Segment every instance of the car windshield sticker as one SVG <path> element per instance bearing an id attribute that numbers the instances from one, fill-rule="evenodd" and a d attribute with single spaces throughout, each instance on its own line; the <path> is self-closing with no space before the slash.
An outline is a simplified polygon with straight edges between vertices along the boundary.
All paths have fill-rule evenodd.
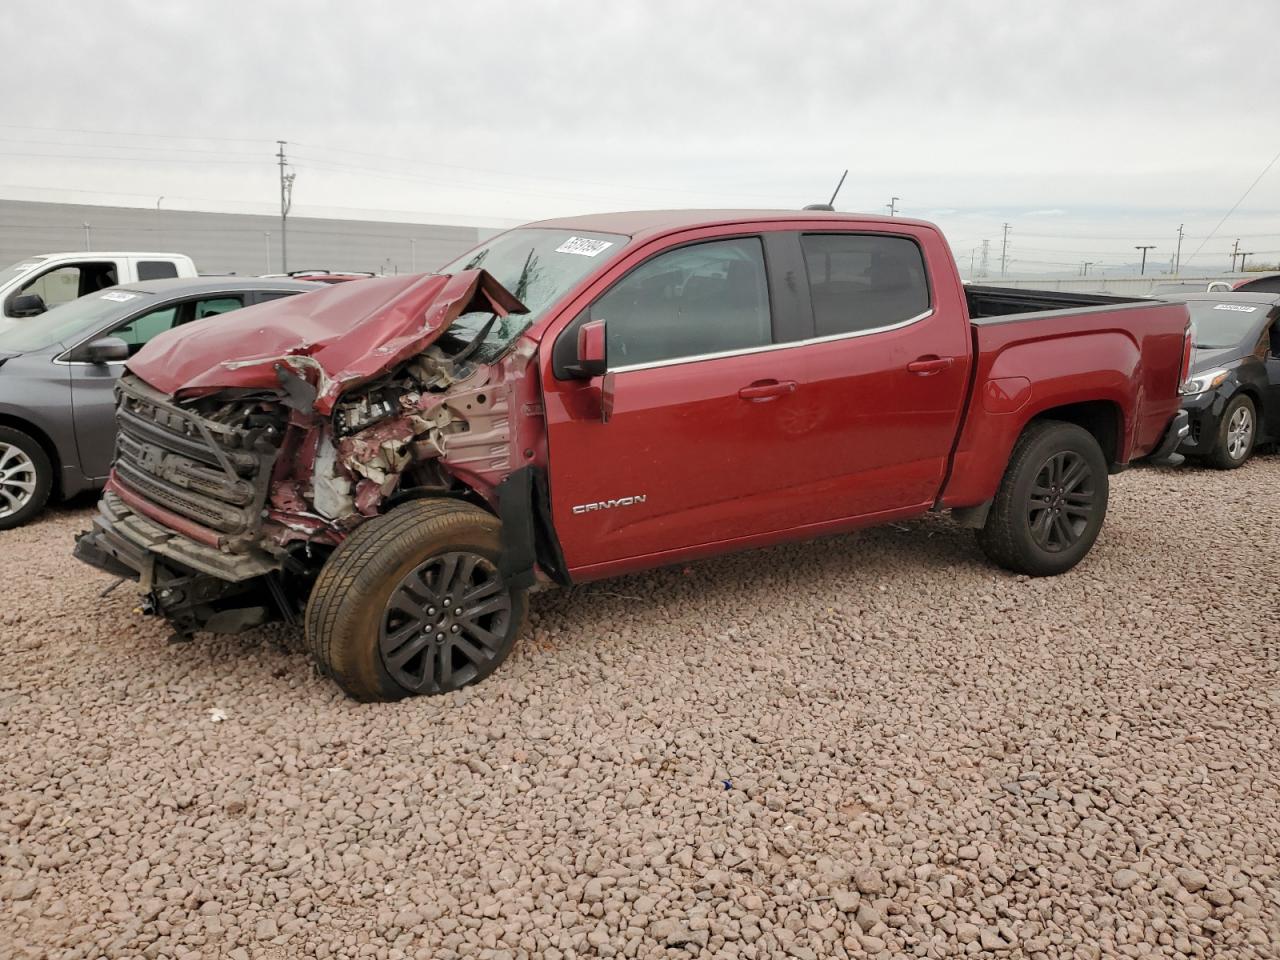
<path id="1" fill-rule="evenodd" d="M 113 301 L 124 302 L 134 299 L 138 295 L 122 291 L 110 291 L 103 294 L 100 299 Z"/>
<path id="2" fill-rule="evenodd" d="M 1252 306 L 1240 304 L 1220 303 L 1213 307 L 1214 310 L 1219 310 L 1241 312 L 1251 313 L 1257 310 L 1257 306 Z"/>
<path id="3" fill-rule="evenodd" d="M 583 237 L 572 236 L 556 248 L 555 252 L 566 253 L 593 257 L 614 244 L 610 241 L 597 240 Z"/>

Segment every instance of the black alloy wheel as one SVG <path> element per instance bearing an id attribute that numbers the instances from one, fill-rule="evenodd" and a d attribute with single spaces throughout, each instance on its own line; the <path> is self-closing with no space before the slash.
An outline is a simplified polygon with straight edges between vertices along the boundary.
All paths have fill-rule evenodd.
<path id="1" fill-rule="evenodd" d="M 1109 491 L 1108 462 L 1096 437 L 1077 424 L 1045 418 L 1027 424 L 1015 445 L 983 527 L 977 531 L 979 545 L 992 561 L 1013 572 L 1034 576 L 1058 575 L 1069 570 L 1089 553 L 1105 521 Z"/>
<path id="2" fill-rule="evenodd" d="M 386 604 L 379 635 L 379 651 L 384 668 L 394 681 L 411 694 L 430 694 L 455 689 L 488 672 L 490 667 L 507 654 L 513 601 L 496 566 L 486 558 L 473 553 L 451 552 L 431 557 L 408 573 L 396 586 Z"/>
<path id="3" fill-rule="evenodd" d="M 1092 469 L 1085 457 L 1075 451 L 1059 451 L 1044 462 L 1036 476 L 1027 507 L 1031 536 L 1042 549 L 1055 553 L 1069 549 L 1077 543 L 1089 527 L 1095 509 L 1095 493 Z"/>

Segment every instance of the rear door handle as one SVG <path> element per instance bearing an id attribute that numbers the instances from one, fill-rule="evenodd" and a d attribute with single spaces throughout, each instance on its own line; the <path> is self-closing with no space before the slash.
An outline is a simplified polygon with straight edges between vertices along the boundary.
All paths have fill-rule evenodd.
<path id="1" fill-rule="evenodd" d="M 794 381 L 781 381 L 771 379 L 757 381 L 740 389 L 737 394 L 741 399 L 759 402 L 791 394 L 796 390 L 798 384 Z"/>
<path id="2" fill-rule="evenodd" d="M 940 372 L 950 367 L 955 359 L 951 357 L 935 357 L 923 357 L 908 363 L 907 370 L 917 375 L 926 376 Z"/>

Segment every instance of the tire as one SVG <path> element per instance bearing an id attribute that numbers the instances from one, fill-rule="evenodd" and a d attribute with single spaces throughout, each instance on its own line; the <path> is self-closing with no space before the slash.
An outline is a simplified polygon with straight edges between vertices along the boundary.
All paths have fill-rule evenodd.
<path id="1" fill-rule="evenodd" d="M 1256 407 L 1251 398 L 1243 394 L 1238 394 L 1228 403 L 1219 420 L 1214 446 L 1206 458 L 1213 467 L 1222 470 L 1235 469 L 1243 465 L 1252 455 L 1258 434 L 1258 423 Z"/>
<path id="2" fill-rule="evenodd" d="M 334 551 L 316 579 L 305 614 L 305 634 L 314 660 L 350 697 L 362 701 L 390 701 L 413 695 L 447 693 L 485 678 L 507 657 L 522 626 L 526 607 L 525 594 L 507 587 L 498 571 L 500 521 L 478 507 L 457 500 L 426 499 L 408 502 L 361 525 Z"/>
<path id="3" fill-rule="evenodd" d="M 984 526 L 976 532 L 979 544 L 989 559 L 1008 570 L 1033 576 L 1057 575 L 1071 569 L 1088 553 L 1096 539 L 1105 518 L 1109 488 L 1107 462 L 1096 439 L 1081 427 L 1060 421 L 1047 420 L 1031 422 L 1018 439 Z"/>
<path id="4" fill-rule="evenodd" d="M 43 447 L 31 436 L 17 429 L 0 426 L 0 530 L 18 527 L 33 519 L 45 506 L 51 494 L 54 476 L 52 464 Z"/>

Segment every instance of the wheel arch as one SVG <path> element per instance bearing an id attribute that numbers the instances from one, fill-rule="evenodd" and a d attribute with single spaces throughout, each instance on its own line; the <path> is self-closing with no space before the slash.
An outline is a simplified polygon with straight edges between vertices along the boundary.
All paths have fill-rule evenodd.
<path id="1" fill-rule="evenodd" d="M 56 445 L 48 433 L 30 420 L 0 411 L 0 427 L 7 427 L 28 434 L 39 444 L 49 460 L 52 470 L 52 483 L 51 496 L 61 497 L 63 492 L 62 472 L 63 464 Z"/>
<path id="2" fill-rule="evenodd" d="M 1122 440 L 1124 433 L 1124 421 L 1123 412 L 1119 404 L 1111 400 L 1100 399 L 1055 406 L 1037 412 L 1023 427 L 1023 433 L 1034 423 L 1047 420 L 1054 420 L 1075 424 L 1090 433 L 1099 444 L 1111 472 L 1115 472 L 1121 465 Z"/>
<path id="3" fill-rule="evenodd" d="M 1238 384 L 1236 389 L 1226 401 L 1229 405 L 1234 396 L 1243 395 L 1249 398 L 1253 404 L 1255 417 L 1255 434 L 1261 433 L 1260 428 L 1265 424 L 1262 393 L 1257 384 L 1246 381 Z"/>

